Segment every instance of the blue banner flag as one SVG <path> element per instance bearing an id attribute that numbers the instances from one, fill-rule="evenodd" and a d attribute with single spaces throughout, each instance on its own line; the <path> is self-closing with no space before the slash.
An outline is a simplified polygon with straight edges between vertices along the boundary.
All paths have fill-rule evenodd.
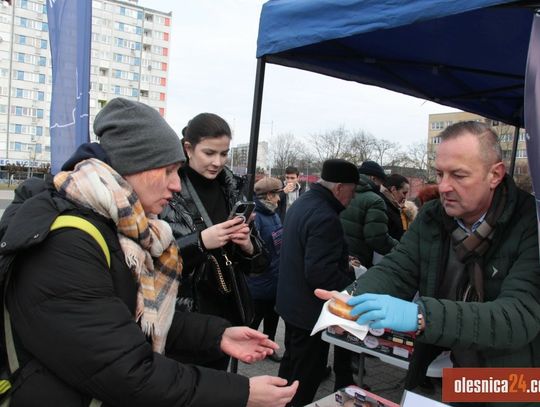
<path id="1" fill-rule="evenodd" d="M 536 199 L 537 216 L 540 218 L 540 16 L 535 14 L 531 31 L 529 46 L 526 72 L 524 110 L 525 127 L 527 132 L 526 142 L 529 167 Z"/>
<path id="2" fill-rule="evenodd" d="M 56 174 L 64 163 L 79 145 L 89 141 L 89 105 L 92 4 L 92 0 L 47 0 L 47 11 L 52 62 L 52 93 L 50 113 L 51 167 L 52 174 Z"/>

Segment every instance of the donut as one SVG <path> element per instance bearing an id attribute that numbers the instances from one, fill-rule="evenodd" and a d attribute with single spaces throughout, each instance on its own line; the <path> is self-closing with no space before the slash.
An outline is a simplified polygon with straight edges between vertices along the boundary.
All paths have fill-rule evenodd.
<path id="1" fill-rule="evenodd" d="M 353 307 L 349 305 L 342 301 L 335 298 L 331 298 L 329 302 L 328 307 L 329 311 L 335 315 L 348 320 L 355 321 L 359 316 L 351 316 L 350 313 Z"/>

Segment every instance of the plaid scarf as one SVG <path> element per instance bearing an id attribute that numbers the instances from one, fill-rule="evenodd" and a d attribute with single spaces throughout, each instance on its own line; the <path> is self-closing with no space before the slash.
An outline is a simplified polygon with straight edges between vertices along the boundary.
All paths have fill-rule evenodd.
<path id="1" fill-rule="evenodd" d="M 446 223 L 449 230 L 453 229 L 451 233 L 452 244 L 459 261 L 465 264 L 466 273 L 466 277 L 464 281 L 460 286 L 455 294 L 455 299 L 459 301 L 476 302 L 484 302 L 483 273 L 483 256 L 490 247 L 495 231 L 495 226 L 499 218 L 502 214 L 505 208 L 507 200 L 507 190 L 506 186 L 503 182 L 495 191 L 492 203 L 484 219 L 472 234 L 468 234 L 460 227 L 455 227 L 456 221 L 447 217 Z"/>
<path id="2" fill-rule="evenodd" d="M 136 320 L 141 322 L 141 328 L 145 334 L 151 336 L 154 351 L 163 353 L 167 335 L 172 321 L 182 266 L 170 226 L 165 222 L 154 217 L 147 217 L 137 196 L 127 181 L 108 165 L 92 157 L 76 165 L 74 171 L 59 172 L 54 178 L 54 184 L 58 192 L 70 200 L 90 209 L 111 220 L 116 224 L 119 240 L 126 262 L 138 284 Z"/>

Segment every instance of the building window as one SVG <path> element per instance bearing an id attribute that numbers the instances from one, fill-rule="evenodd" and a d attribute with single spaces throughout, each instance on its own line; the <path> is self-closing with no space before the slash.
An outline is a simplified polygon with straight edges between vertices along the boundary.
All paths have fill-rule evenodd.
<path id="1" fill-rule="evenodd" d="M 518 149 L 516 153 L 516 157 L 519 158 L 527 158 L 527 153 L 526 149 Z"/>
<path id="2" fill-rule="evenodd" d="M 444 129 L 445 125 L 445 122 L 443 121 L 438 121 L 436 122 L 432 122 L 431 125 L 431 130 L 440 130 Z"/>

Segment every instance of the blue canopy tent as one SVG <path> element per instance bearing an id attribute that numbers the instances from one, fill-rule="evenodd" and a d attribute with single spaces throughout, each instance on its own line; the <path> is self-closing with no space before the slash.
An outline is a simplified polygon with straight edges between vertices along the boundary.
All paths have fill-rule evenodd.
<path id="1" fill-rule="evenodd" d="M 343 79 L 377 86 L 479 114 L 488 118 L 516 126 L 516 134 L 520 127 L 524 127 L 524 93 L 529 39 L 537 2 L 502 0 L 271 0 L 264 4 L 261 14 L 257 48 L 258 58 L 248 163 L 248 174 L 254 174 L 259 131 L 264 79 L 265 63 L 271 63 L 319 73 Z M 514 137 L 514 148 L 511 170 L 512 174 L 518 137 Z"/>

